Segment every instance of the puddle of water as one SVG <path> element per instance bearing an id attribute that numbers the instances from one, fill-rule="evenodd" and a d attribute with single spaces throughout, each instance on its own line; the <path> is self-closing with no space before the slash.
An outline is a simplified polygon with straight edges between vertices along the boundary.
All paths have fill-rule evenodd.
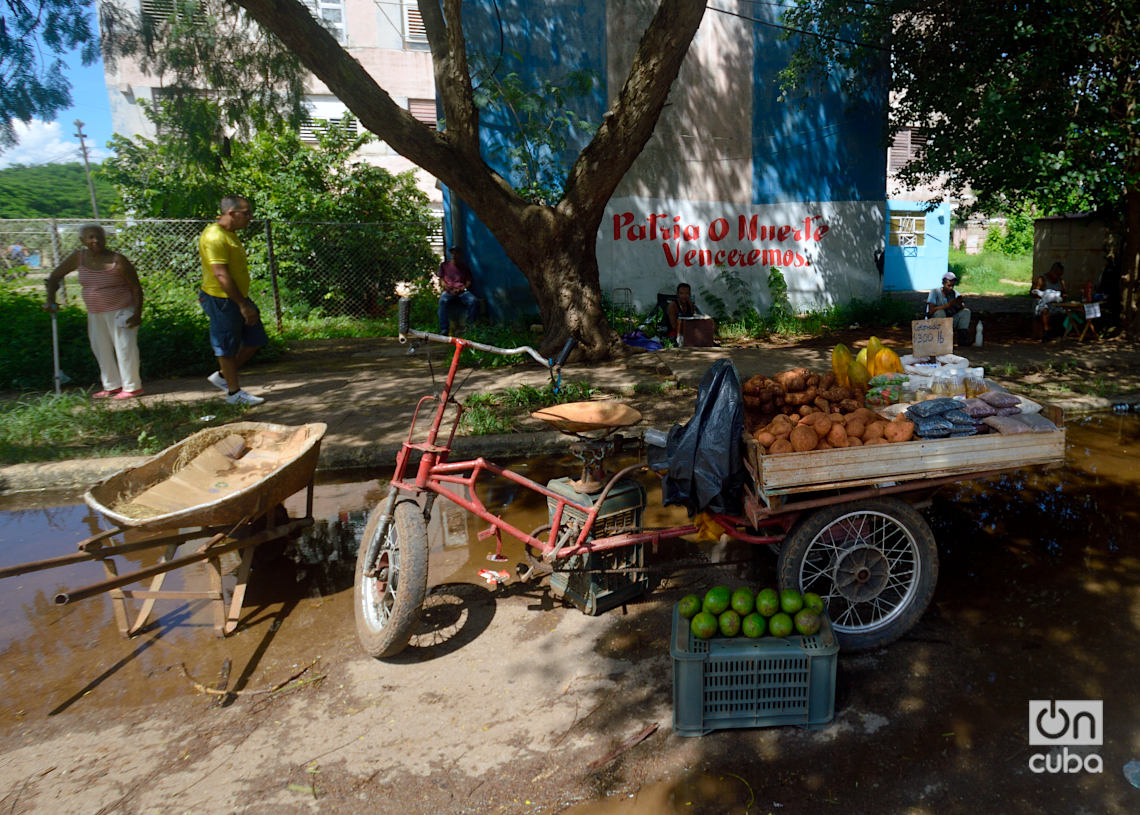
<path id="1" fill-rule="evenodd" d="M 318 656 L 304 635 L 278 636 L 284 623 L 303 631 L 335 604 L 351 615 L 351 604 L 343 598 L 351 584 L 356 545 L 370 509 L 380 496 L 375 482 L 318 485 L 314 497 L 315 534 L 307 534 L 282 558 L 254 568 L 243 607 L 241 630 L 225 640 L 215 636 L 215 607 L 208 600 L 157 600 L 148 629 L 128 641 L 120 635 L 107 593 L 64 606 L 51 602 L 56 593 L 102 581 L 107 576 L 99 562 L 86 562 L 5 578 L 0 604 L 0 716 L 15 720 L 34 711 L 45 714 L 62 712 L 82 699 L 86 708 L 128 703 L 131 699 L 154 701 L 187 693 L 190 681 L 213 684 L 224 661 L 230 660 L 232 680 L 255 681 L 257 672 L 280 673 L 282 665 L 303 665 Z M 0 565 L 6 566 L 74 553 L 77 542 L 109 526 L 79 501 L 79 494 L 62 494 L 6 497 L 0 505 Z M 200 592 L 209 586 L 205 567 L 198 563 L 166 574 L 163 590 Z M 116 558 L 120 573 L 157 561 L 161 547 Z M 291 517 L 304 516 L 304 493 L 285 503 Z M 138 600 L 129 603 L 129 620 L 134 621 Z M 276 640 L 272 658 L 264 657 L 269 641 Z M 178 551 L 183 552 L 197 544 L 190 541 Z M 226 578 L 227 591 L 234 581 Z"/>
<path id="2" fill-rule="evenodd" d="M 317 485 L 313 513 L 322 525 L 320 539 L 290 550 L 290 557 L 266 566 L 251 578 L 239 633 L 223 640 L 213 636 L 213 612 L 206 602 L 158 602 L 154 629 L 129 641 L 118 634 L 106 594 L 59 608 L 50 603 L 55 592 L 103 579 L 101 566 L 86 563 L 5 579 L 0 599 L 0 716 L 13 717 L 64 710 L 82 700 L 85 709 L 186 695 L 189 686 L 183 667 L 200 683 L 212 684 L 224 660 L 232 660 L 232 676 L 251 686 L 273 684 L 318 657 L 312 631 L 334 625 L 351 632 L 351 576 L 356 545 L 370 508 L 384 496 L 374 481 Z M 942 552 L 942 572 L 931 618 L 967 627 L 980 647 L 998 649 L 1010 638 L 1010 624 L 1042 641 L 1076 636 L 1049 622 L 1057 604 L 1078 596 L 1090 611 L 1080 626 L 1088 641 L 1115 653 L 1111 627 L 1097 624 L 1097 616 L 1116 606 L 1140 628 L 1140 600 L 1128 598 L 1140 580 L 1140 564 L 1131 548 L 1140 510 L 1134 501 L 1140 477 L 1136 454 L 1140 441 L 1140 416 L 1103 415 L 1069 424 L 1068 465 L 1054 472 L 1014 474 L 982 483 L 965 482 L 939 491 L 928 514 Z M 72 495 L 0 499 L 0 566 L 74 552 L 75 544 L 102 524 Z M 513 570 L 525 557 L 521 543 L 504 537 L 505 564 L 488 561 L 496 540 L 476 537 L 488 525 L 462 512 L 458 547 L 438 546 L 431 554 L 430 581 L 439 590 L 426 613 L 440 631 L 472 609 L 463 584 L 485 585 L 477 571 L 486 568 Z M 546 499 L 508 481 L 488 478 L 482 495 L 487 508 L 526 532 L 547 523 Z M 512 468 L 542 484 L 552 477 L 577 474 L 577 460 L 568 457 L 512 463 Z M 650 488 L 644 526 L 672 527 L 686 521 L 683 509 L 660 507 L 660 487 L 647 478 Z M 660 794 L 678 802 L 677 783 L 619 804 L 645 807 L 591 812 L 659 812 Z M 695 777 L 684 785 L 685 811 L 699 811 L 705 783 Z M 164 589 L 201 586 L 202 571 L 172 572 Z M 1009 619 L 1008 598 L 1014 585 L 1022 623 Z M 289 503 L 290 515 L 303 516 L 303 494 Z M 724 799 L 711 798 L 708 806 L 725 806 Z M 998 617 L 1000 625 L 973 622 Z"/>

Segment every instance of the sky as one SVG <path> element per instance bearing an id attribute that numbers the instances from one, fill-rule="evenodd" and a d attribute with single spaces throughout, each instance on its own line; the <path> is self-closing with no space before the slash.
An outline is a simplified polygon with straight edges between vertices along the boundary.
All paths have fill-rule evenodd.
<path id="1" fill-rule="evenodd" d="M 108 93 L 104 81 L 102 59 L 89 66 L 82 66 L 77 51 L 67 57 L 68 77 L 72 85 L 73 106 L 59 112 L 53 122 L 33 120 L 28 126 L 19 121 L 15 123 L 19 144 L 0 153 L 0 168 L 20 164 L 66 163 L 83 161 L 74 123 L 76 119 L 83 121 L 89 160 L 96 163 L 109 155 L 106 145 L 113 133 Z"/>

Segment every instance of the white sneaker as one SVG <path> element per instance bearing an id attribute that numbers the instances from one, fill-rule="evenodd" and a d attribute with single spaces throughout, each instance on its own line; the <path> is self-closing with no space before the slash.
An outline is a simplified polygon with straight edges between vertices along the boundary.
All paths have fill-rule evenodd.
<path id="1" fill-rule="evenodd" d="M 224 377 L 220 371 L 216 371 L 207 378 L 208 382 L 228 394 L 228 386 Z"/>
<path id="2" fill-rule="evenodd" d="M 233 394 L 227 394 L 226 399 L 227 404 L 254 406 L 262 404 L 265 400 L 264 398 L 252 395 L 243 390 L 239 390 Z"/>

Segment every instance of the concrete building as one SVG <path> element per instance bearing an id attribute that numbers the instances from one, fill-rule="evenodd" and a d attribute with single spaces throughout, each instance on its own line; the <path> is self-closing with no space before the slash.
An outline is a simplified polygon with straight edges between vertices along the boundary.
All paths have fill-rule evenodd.
<path id="1" fill-rule="evenodd" d="M 778 6 L 728 0 L 707 10 L 651 141 L 615 192 L 599 230 L 597 252 L 603 292 L 629 289 L 638 308 L 652 308 L 658 292 L 672 292 L 679 281 L 691 283 L 698 304 L 706 291 L 737 305 L 739 292 L 763 312 L 771 303 L 766 280 L 773 265 L 783 272 L 792 303 L 800 309 L 878 296 L 882 285 L 876 260 L 885 236 L 885 154 L 880 143 L 886 102 L 885 90 L 857 100 L 843 95 L 839 80 L 804 102 L 782 101 L 777 72 L 786 65 L 793 44 L 780 39 Z M 597 89 L 574 108 L 582 117 L 598 123 L 622 86 L 636 48 L 657 4 L 648 0 L 614 3 L 601 0 L 557 0 L 509 5 L 477 0 L 463 7 L 469 51 L 494 57 L 507 42 L 534 74 L 553 79 L 584 67 L 597 74 Z M 526 281 L 474 215 L 445 192 L 450 236 L 466 246 L 491 312 L 501 314 L 534 308 Z M 515 174 L 506 150 L 513 136 L 507 116 L 486 111 L 481 135 L 485 160 L 507 178 Z M 581 147 L 579 142 L 566 151 L 567 166 Z"/>
<path id="2" fill-rule="evenodd" d="M 344 46 L 390 94 L 395 102 L 409 109 L 416 118 L 436 126 L 435 94 L 430 52 L 416 0 L 303 0 L 316 16 L 325 22 Z M 105 79 L 109 95 L 114 133 L 128 137 L 143 136 L 154 137 L 154 126 L 144 115 L 140 101 L 152 101 L 161 94 L 162 78 L 144 74 L 135 61 L 122 60 L 113 68 L 106 68 Z M 315 143 L 319 120 L 339 120 L 349 111 L 316 77 L 311 77 L 305 93 L 311 116 L 301 131 L 302 139 Z M 415 169 L 421 188 L 437 206 L 442 204 L 442 194 L 435 179 L 379 140 L 362 149 L 363 158 L 394 173 Z M 175 12 L 173 0 L 125 0 L 137 3 L 136 8 L 143 14 L 162 19 Z"/>
<path id="3" fill-rule="evenodd" d="M 953 204 L 945 202 L 936 205 L 928 203 L 942 196 L 942 192 L 932 187 L 906 187 L 897 176 L 898 171 L 921 151 L 926 142 L 927 132 L 924 128 L 905 128 L 897 133 L 887 152 L 887 230 L 883 267 L 883 288 L 887 291 L 929 290 L 940 287 L 942 276 L 948 268 Z"/>

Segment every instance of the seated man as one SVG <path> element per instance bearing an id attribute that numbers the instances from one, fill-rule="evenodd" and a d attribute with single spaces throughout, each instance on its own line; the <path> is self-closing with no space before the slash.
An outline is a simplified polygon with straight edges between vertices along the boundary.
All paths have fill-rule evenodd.
<path id="1" fill-rule="evenodd" d="M 466 307 L 466 324 L 468 329 L 478 316 L 478 299 L 469 289 L 473 277 L 463 260 L 462 251 L 459 247 L 452 246 L 449 251 L 451 259 L 440 264 L 437 274 L 441 284 L 442 291 L 439 302 L 438 312 L 439 334 L 448 335 L 450 321 L 449 310 L 451 303 L 457 299 Z"/>
<path id="2" fill-rule="evenodd" d="M 1068 299 L 1063 274 L 1063 265 L 1059 262 L 1055 262 L 1046 275 L 1036 278 L 1031 293 L 1036 299 L 1034 314 L 1039 326 L 1042 342 L 1050 340 L 1051 318 L 1058 323 L 1064 319 L 1065 309 L 1058 304 Z"/>
<path id="3" fill-rule="evenodd" d="M 957 278 L 953 272 L 948 271 L 943 275 L 941 288 L 931 291 L 926 304 L 926 315 L 927 319 L 948 317 L 953 319 L 954 339 L 955 344 L 960 346 L 969 344 L 969 328 L 971 313 L 969 309 L 964 306 L 962 297 L 957 294 L 954 288 Z"/>

